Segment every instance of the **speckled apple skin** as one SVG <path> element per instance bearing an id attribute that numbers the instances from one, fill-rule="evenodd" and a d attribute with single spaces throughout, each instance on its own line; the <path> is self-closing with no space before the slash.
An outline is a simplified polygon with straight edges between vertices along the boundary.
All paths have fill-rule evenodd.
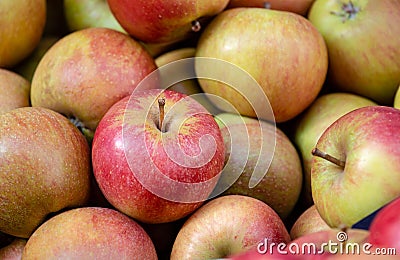
<path id="1" fill-rule="evenodd" d="M 30 106 L 30 82 L 26 79 L 18 74 L 12 71 L 4 69 L 0 69 L 0 114 L 4 113 L 16 108 Z"/>
<path id="2" fill-rule="evenodd" d="M 22 255 L 23 259 L 143 259 L 150 260 L 157 259 L 155 248 L 150 238 L 139 224 L 125 215 L 113 209 L 94 207 L 84 207 L 70 210 L 55 216 L 44 223 L 35 231 L 29 239 Z"/>

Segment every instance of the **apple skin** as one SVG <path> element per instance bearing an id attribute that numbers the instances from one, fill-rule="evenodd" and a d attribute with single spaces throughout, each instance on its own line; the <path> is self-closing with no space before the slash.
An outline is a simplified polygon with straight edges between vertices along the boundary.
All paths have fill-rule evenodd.
<path id="1" fill-rule="evenodd" d="M 108 5 L 107 0 L 82 0 L 64 0 L 64 11 L 66 20 L 70 31 L 74 31 L 83 29 L 91 27 L 101 27 L 113 29 L 121 32 L 125 33 L 125 31 L 118 22 L 115 18 L 110 9 Z"/>
<path id="2" fill-rule="evenodd" d="M 398 134 L 400 127 L 400 110 L 385 106 L 367 106 L 352 111 L 339 118 L 326 129 L 317 142 L 316 146 L 319 150 L 345 162 L 344 168 L 319 157 L 314 156 L 311 167 L 311 183 L 313 199 L 319 213 L 329 226 L 334 227 L 345 225 L 349 227 L 379 208 L 400 195 L 400 188 L 398 184 L 400 180 L 400 138 Z"/>
<path id="3" fill-rule="evenodd" d="M 283 0 L 285 1 L 279 0 L 230 0 L 227 8 L 248 7 L 268 8 L 274 10 L 293 12 L 305 16 L 310 7 L 315 0 Z"/>
<path id="4" fill-rule="evenodd" d="M 223 113 L 215 116 L 219 123 L 224 140 L 225 146 L 225 165 L 224 170 L 220 178 L 219 183 L 233 183 L 222 195 L 235 194 L 244 195 L 256 198 L 264 202 L 274 209 L 282 219 L 286 219 L 293 209 L 298 200 L 302 186 L 302 168 L 300 158 L 294 146 L 287 136 L 278 128 L 273 124 L 252 118 L 246 118 L 237 114 Z M 250 187 L 250 180 L 252 176 L 264 176 L 256 186 Z M 243 158 L 247 158 L 246 163 L 240 175 L 235 182 L 232 178 L 236 178 L 238 169 L 241 169 Z M 264 163 L 257 161 L 264 160 Z M 249 147 L 247 151 L 244 147 Z M 269 147 L 274 147 L 274 149 L 269 149 Z"/>
<path id="5" fill-rule="evenodd" d="M 130 35 L 137 39 L 146 43 L 170 43 L 182 41 L 191 37 L 194 32 L 192 30 L 192 22 L 200 19 L 211 18 L 224 10 L 230 0 L 218 0 L 214 1 L 202 0 L 188 1 L 166 0 L 151 1 L 141 0 L 132 1 L 128 0 L 108 0 L 109 7 L 119 23 Z"/>
<path id="6" fill-rule="evenodd" d="M 398 91 L 397 89 L 395 97 L 394 99 L 393 106 L 398 109 L 400 109 L 400 86 L 399 84 Z"/>
<path id="7" fill-rule="evenodd" d="M 141 80 L 156 68 L 154 60 L 140 44 L 125 34 L 106 28 L 87 28 L 69 34 L 58 41 L 47 51 L 39 63 L 33 77 L 31 87 L 31 100 L 32 106 L 46 107 L 67 116 L 76 118 L 87 128 L 93 131 L 102 117 L 111 106 L 122 98 L 130 94 Z"/>
<path id="8" fill-rule="evenodd" d="M 5 260 L 16 260 L 21 259 L 23 251 L 27 241 L 26 239 L 22 239 L 16 238 L 8 245 L 2 248 L 0 248 L 0 259 Z"/>
<path id="9" fill-rule="evenodd" d="M 296 118 L 295 128 L 293 141 L 300 152 L 303 164 L 304 183 L 303 188 L 303 192 L 301 196 L 302 202 L 307 207 L 313 204 L 311 190 L 311 177 L 310 179 L 312 156 L 311 151 L 315 146 L 319 138 L 326 128 L 341 116 L 355 109 L 366 106 L 377 105 L 376 103 L 371 100 L 361 96 L 349 93 L 339 92 L 322 94 L 312 103 L 303 114 Z"/>
<path id="10" fill-rule="evenodd" d="M 0 69 L 0 114 L 4 113 L 16 108 L 22 107 L 26 107 L 30 106 L 30 100 L 29 96 L 30 92 L 30 82 L 26 79 L 20 75 L 12 71 L 5 69 Z"/>
<path id="11" fill-rule="evenodd" d="M 392 105 L 394 95 L 400 81 L 400 63 L 398 58 L 400 54 L 400 38 L 396 36 L 400 34 L 400 12 L 400 2 L 389 0 L 361 0 L 352 2 L 354 6 L 361 9 L 352 19 L 345 19 L 340 16 L 331 14 L 331 12 L 339 12 L 344 4 L 351 1 L 321 0 L 316 0 L 309 11 L 308 18 L 323 35 L 329 52 L 329 64 L 328 79 L 337 91 L 351 92 L 371 99 L 382 105 Z"/>
<path id="12" fill-rule="evenodd" d="M 70 210 L 59 214 L 49 219 L 38 228 L 27 241 L 22 257 L 24 259 L 157 259 L 155 248 L 149 236 L 138 223 L 120 212 L 113 209 L 94 207 L 84 207 Z"/>
<path id="13" fill-rule="evenodd" d="M 234 64 L 248 72 L 258 83 L 268 99 L 273 110 L 276 122 L 280 123 L 294 118 L 314 101 L 321 89 L 324 82 L 328 66 L 328 58 L 325 43 L 321 35 L 307 19 L 294 13 L 258 8 L 233 8 L 223 12 L 213 19 L 201 35 L 197 46 L 196 57 L 205 57 L 221 59 Z M 254 111 L 261 111 L 251 106 L 249 102 L 232 87 L 217 81 L 199 80 L 200 85 L 205 93 L 212 94 L 219 96 L 233 105 L 242 116 L 257 117 Z M 258 115 L 259 119 L 271 120 L 267 115 Z M 196 71 L 214 68 L 201 68 L 196 66 Z M 246 87 L 234 86 L 239 90 Z M 219 108 L 223 110 L 220 104 L 215 104 Z M 224 75 L 225 71 L 216 72 Z M 256 105 L 258 100 L 252 100 Z"/>
<path id="14" fill-rule="evenodd" d="M 0 28 L 0 68 L 11 68 L 28 56 L 34 49 L 41 39 L 44 30 L 46 19 L 46 0 L 34 0 L 30 1 L 18 0 L 5 0 L 0 2 L 0 24 L 2 25 Z"/>
<path id="15" fill-rule="evenodd" d="M 313 205 L 308 208 L 300 215 L 292 226 L 290 230 L 290 235 L 292 240 L 297 239 L 297 238 L 307 234 L 316 232 L 324 230 L 328 230 L 332 228 L 321 218 L 321 217 L 315 205 Z"/>
<path id="16" fill-rule="evenodd" d="M 186 216 L 202 205 L 214 188 L 218 180 L 219 174 L 223 167 L 225 154 L 223 140 L 220 130 L 212 115 L 195 100 L 181 93 L 167 90 L 154 89 L 150 90 L 136 91 L 129 97 L 125 97 L 110 108 L 99 124 L 94 136 L 92 150 L 92 161 L 94 174 L 100 188 L 107 199 L 113 206 L 122 212 L 144 223 L 163 223 L 177 220 Z M 165 120 L 163 125 L 167 127 L 162 134 L 158 127 L 159 115 L 158 107 L 155 101 L 159 97 L 165 97 Z M 214 145 L 206 144 L 199 146 L 199 139 L 206 135 L 213 138 Z M 187 187 L 200 182 L 200 190 Z M 188 163 L 180 161 L 183 152 L 190 157 L 183 156 Z M 207 157 L 207 163 L 200 160 Z M 191 159 L 195 154 L 200 157 Z M 188 186 L 180 185 L 184 181 Z M 159 190 L 168 194 L 159 194 Z"/>
<path id="17" fill-rule="evenodd" d="M 65 208 L 84 205 L 89 197 L 90 185 L 90 153 L 88 144 L 84 137 L 70 121 L 56 112 L 45 108 L 24 107 L 16 109 L 0 115 L 0 162 L 0 211 L 0 231 L 18 237 L 27 238 L 49 213 L 57 212 Z"/>
<path id="18" fill-rule="evenodd" d="M 178 233 L 171 254 L 171 260 L 180 259 L 207 259 L 222 258 L 231 255 L 241 253 L 256 247 L 259 242 L 268 239 L 272 243 L 289 243 L 290 237 L 282 221 L 275 211 L 262 201 L 247 196 L 239 195 L 227 195 L 221 197 L 215 198 L 210 201 L 197 210 L 194 214 L 190 216 Z"/>
<path id="19" fill-rule="evenodd" d="M 400 197 L 392 201 L 379 211 L 371 223 L 369 230 L 370 231 L 369 242 L 377 247 L 384 248 L 395 248 L 396 252 L 400 251 L 400 234 L 399 230 L 400 224 L 400 218 L 398 214 L 400 207 Z"/>

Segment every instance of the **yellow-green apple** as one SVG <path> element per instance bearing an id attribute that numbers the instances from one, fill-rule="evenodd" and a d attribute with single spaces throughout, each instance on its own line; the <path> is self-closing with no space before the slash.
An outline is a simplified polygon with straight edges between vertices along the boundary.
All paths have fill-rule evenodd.
<path id="1" fill-rule="evenodd" d="M 211 114 L 200 104 L 189 96 L 174 91 L 159 89 L 135 90 L 130 97 L 126 97 L 119 101 L 110 108 L 100 122 L 93 139 L 92 158 L 94 174 L 100 188 L 107 199 L 113 206 L 122 212 L 144 223 L 162 223 L 174 221 L 183 218 L 202 205 L 211 193 L 217 183 L 219 175 L 223 167 L 225 154 L 223 140 L 219 127 Z"/>
<path id="2" fill-rule="evenodd" d="M 21 259 L 24 248 L 26 244 L 27 240 L 25 239 L 16 238 L 8 245 L 2 248 L 0 248 L 0 259 L 5 260 L 16 260 Z"/>
<path id="3" fill-rule="evenodd" d="M 257 247 L 260 242 L 267 240 L 271 243 L 288 243 L 290 239 L 287 229 L 279 216 L 273 209 L 263 202 L 257 199 L 241 195 L 228 195 L 216 198 L 210 201 L 197 210 L 194 214 L 189 217 L 180 230 L 175 240 L 171 254 L 171 260 L 180 259 L 210 259 L 221 258 L 247 251 Z"/>
<path id="4" fill-rule="evenodd" d="M 292 12 L 305 16 L 310 7 L 315 0 L 283 0 L 285 1 L 279 0 L 230 0 L 227 8 L 248 7 L 269 8 L 269 9 L 285 11 Z"/>
<path id="5" fill-rule="evenodd" d="M 34 0 L 30 1 L 18 0 L 4 0 L 0 2 L 0 68 L 11 68 L 28 56 L 32 52 L 39 42 L 42 36 L 44 30 L 46 19 L 46 0 Z"/>
<path id="6" fill-rule="evenodd" d="M 112 13 L 108 5 L 107 0 L 63 0 L 63 8 L 67 24 L 70 31 L 74 31 L 92 27 L 101 27 L 113 29 L 121 32 L 126 33 L 125 32 Z"/>
<path id="7" fill-rule="evenodd" d="M 332 227 L 338 227 L 342 225 L 351 226 L 387 203 L 400 195 L 400 188 L 398 184 L 400 180 L 400 137 L 399 133 L 400 127 L 400 110 L 386 106 L 368 106 L 353 110 L 339 118 L 328 127 L 321 136 L 312 152 L 314 156 L 311 167 L 311 180 L 312 196 L 317 209 L 323 219 Z"/>
<path id="8" fill-rule="evenodd" d="M 329 64 L 328 79 L 337 90 L 355 93 L 369 98 L 377 102 L 381 105 L 392 105 L 394 95 L 400 81 L 400 62 L 398 58 L 400 54 L 400 38 L 396 35 L 400 35 L 400 27 L 396 25 L 400 24 L 400 2 L 391 0 L 360 0 L 356 1 L 348 0 L 316 0 L 311 7 L 307 18 L 312 22 L 324 37 L 329 52 Z"/>
<path id="9" fill-rule="evenodd" d="M 219 124 L 224 139 L 225 147 L 225 165 L 218 184 L 228 188 L 223 193 L 223 195 L 232 194 L 244 195 L 256 198 L 264 202 L 274 209 L 282 219 L 286 219 L 293 209 L 299 197 L 302 185 L 302 168 L 300 158 L 296 149 L 290 140 L 284 133 L 272 123 L 251 118 L 242 117 L 241 115 L 230 113 L 224 113 L 216 115 L 216 119 Z M 251 180 L 259 177 L 259 181 L 252 186 Z"/>
<path id="10" fill-rule="evenodd" d="M 297 219 L 292 226 L 290 230 L 290 235 L 292 240 L 304 235 L 324 230 L 328 230 L 332 228 L 321 218 L 321 217 L 315 206 L 316 205 L 312 205 L 303 212 Z"/>
<path id="11" fill-rule="evenodd" d="M 51 218 L 42 224 L 31 236 L 28 240 L 24 249 L 22 259 L 157 259 L 155 248 L 153 243 L 148 235 L 140 225 L 132 219 L 118 211 L 113 209 L 96 207 L 83 207 L 69 210 L 59 214 Z"/>
<path id="12" fill-rule="evenodd" d="M 393 106 L 396 108 L 400 109 L 400 86 L 399 84 L 398 91 L 397 89 L 396 94 L 393 102 Z"/>
<path id="13" fill-rule="evenodd" d="M 36 107 L 22 107 L 0 115 L 0 216 L 0 231 L 18 237 L 27 238 L 44 220 L 48 214 L 60 211 L 65 208 L 84 205 L 88 198 L 91 172 L 89 146 L 84 137 L 70 121 L 60 114 L 49 109 Z"/>
<path id="14" fill-rule="evenodd" d="M 369 228 L 370 234 L 368 241 L 370 243 L 375 247 L 382 248 L 394 248 L 398 253 L 400 250 L 400 218 L 399 214 L 400 208 L 400 197 L 395 199 L 389 203 L 379 211 L 377 213 L 371 223 Z"/>
<path id="15" fill-rule="evenodd" d="M 26 79 L 20 75 L 14 72 L 7 69 L 0 69 L 0 114 L 4 113 L 16 108 L 22 107 L 26 107 L 30 106 L 30 100 L 29 96 L 30 90 L 30 82 Z"/>
<path id="16" fill-rule="evenodd" d="M 325 80 L 328 64 L 327 50 L 322 36 L 317 30 L 306 18 L 294 13 L 258 8 L 234 8 L 222 12 L 214 18 L 201 35 L 196 50 L 196 56 L 221 59 L 231 63 L 243 69 L 255 79 L 269 100 L 277 123 L 283 122 L 294 118 L 314 101 L 321 89 Z M 198 80 L 204 92 L 219 96 L 233 105 L 241 115 L 256 117 L 255 111 L 261 110 L 250 106 L 251 101 L 257 104 L 261 103 L 262 97 L 255 97 L 256 100 L 246 100 L 251 97 L 241 95 L 240 92 L 245 93 L 248 85 L 243 85 L 232 87 L 222 82 L 209 80 Z M 205 71 L 216 70 L 215 68 L 196 63 L 196 72 L 200 73 Z M 222 68 L 220 71 L 214 71 L 215 74 L 226 75 L 226 69 Z M 260 119 L 271 120 L 261 114 Z M 221 110 L 220 104 L 216 104 Z"/>
<path id="17" fill-rule="evenodd" d="M 156 68 L 154 60 L 139 43 L 125 34 L 108 28 L 87 28 L 69 34 L 58 41 L 48 50 L 40 61 L 33 76 L 31 87 L 31 105 L 37 107 L 45 107 L 56 111 L 70 118 L 74 118 L 90 131 L 94 131 L 101 118 L 113 104 L 131 93 L 140 81 Z"/>
<path id="18" fill-rule="evenodd" d="M 202 0 L 189 1 L 165 0 L 152 1 L 138 0 L 134 1 L 124 0 L 108 0 L 109 7 L 117 20 L 126 31 L 135 38 L 146 43 L 169 43 L 181 41 L 193 36 L 192 34 L 198 32 L 201 28 L 201 23 L 205 22 L 224 10 L 230 0 L 218 0 L 214 1 Z"/>
<path id="19" fill-rule="evenodd" d="M 326 128 L 341 116 L 355 109 L 366 106 L 377 104 L 371 100 L 361 96 L 350 93 L 338 92 L 321 95 L 310 105 L 304 113 L 298 117 L 296 119 L 293 141 L 300 152 L 303 164 L 303 170 L 304 178 L 302 195 L 301 196 L 302 202 L 306 208 L 313 204 L 311 192 L 311 182 L 310 177 L 312 156 L 311 151 L 315 146 L 319 138 Z"/>
<path id="20" fill-rule="evenodd" d="M 60 38 L 55 36 L 50 36 L 44 35 L 33 52 L 26 58 L 13 68 L 13 70 L 22 76 L 30 82 L 31 82 L 35 71 L 40 61 L 44 55 L 52 45 L 56 43 Z"/>
<path id="21" fill-rule="evenodd" d="M 179 92 L 192 97 L 206 108 L 210 113 L 214 115 L 220 112 L 210 101 L 207 97 L 203 92 L 196 78 L 191 78 L 175 83 L 167 89 Z M 185 59 L 190 59 L 195 57 L 196 48 L 192 47 L 183 47 L 181 48 L 175 49 L 165 53 L 155 58 L 155 63 L 159 68 L 165 66 L 163 70 L 163 75 L 160 77 L 167 77 L 171 73 L 176 73 L 177 67 L 173 63 L 180 60 Z"/>

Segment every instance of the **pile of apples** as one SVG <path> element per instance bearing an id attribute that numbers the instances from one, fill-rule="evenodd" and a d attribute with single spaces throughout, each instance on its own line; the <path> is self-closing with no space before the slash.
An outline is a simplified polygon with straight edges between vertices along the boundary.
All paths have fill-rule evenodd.
<path id="1" fill-rule="evenodd" d="M 322 247 L 330 240 L 343 247 L 350 242 L 358 244 L 375 256 L 380 252 L 390 258 L 400 251 L 400 76 L 400 0 L 153 0 L 2 0 L 0 4 L 0 259 L 218 259 L 345 258 L 350 256 Z M 289 248 L 314 243 L 320 252 L 288 252 Z"/>

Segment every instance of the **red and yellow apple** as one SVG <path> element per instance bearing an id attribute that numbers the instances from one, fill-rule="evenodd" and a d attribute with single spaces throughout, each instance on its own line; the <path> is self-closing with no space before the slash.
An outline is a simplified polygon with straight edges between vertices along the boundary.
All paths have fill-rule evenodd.
<path id="1" fill-rule="evenodd" d="M 0 114 L 4 113 L 16 108 L 22 107 L 26 107 L 30 106 L 30 82 L 26 79 L 20 75 L 12 71 L 5 69 L 0 69 Z"/>

